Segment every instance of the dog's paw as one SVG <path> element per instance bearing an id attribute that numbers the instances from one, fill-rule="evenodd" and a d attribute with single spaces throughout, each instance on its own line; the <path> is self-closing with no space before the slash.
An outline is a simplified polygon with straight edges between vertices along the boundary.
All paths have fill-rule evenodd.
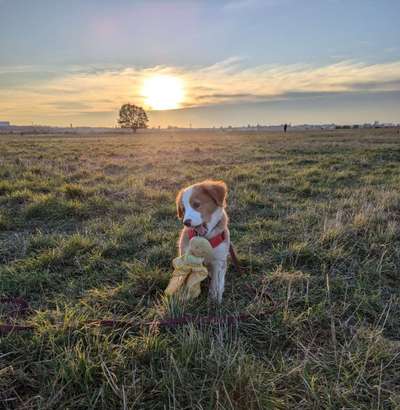
<path id="1" fill-rule="evenodd" d="M 215 304 L 217 305 L 222 303 L 222 292 L 218 292 L 218 290 L 210 288 L 209 293 L 209 299 L 208 297 L 209 304 Z"/>

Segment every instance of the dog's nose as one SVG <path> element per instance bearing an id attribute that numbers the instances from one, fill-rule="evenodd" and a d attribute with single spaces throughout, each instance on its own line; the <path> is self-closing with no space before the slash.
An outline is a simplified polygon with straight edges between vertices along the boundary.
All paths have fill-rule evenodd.
<path id="1" fill-rule="evenodd" d="M 191 219 L 185 219 L 183 222 L 183 223 L 186 227 L 190 227 L 191 225 Z"/>

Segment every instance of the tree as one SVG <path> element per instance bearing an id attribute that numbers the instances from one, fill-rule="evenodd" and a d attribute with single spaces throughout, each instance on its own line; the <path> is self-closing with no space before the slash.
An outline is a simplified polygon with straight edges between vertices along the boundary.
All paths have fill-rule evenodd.
<path id="1" fill-rule="evenodd" d="M 125 104 L 121 106 L 119 113 L 119 117 L 118 122 L 121 128 L 131 128 L 135 133 L 137 129 L 143 128 L 147 128 L 148 117 L 145 111 L 140 107 L 136 106 L 132 104 Z"/>

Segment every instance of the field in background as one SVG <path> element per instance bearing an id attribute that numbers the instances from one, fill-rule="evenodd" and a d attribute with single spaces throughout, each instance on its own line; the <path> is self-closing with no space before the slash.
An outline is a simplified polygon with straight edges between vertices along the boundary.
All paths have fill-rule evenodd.
<path id="1" fill-rule="evenodd" d="M 0 404 L 6 408 L 103 408 L 177 409 L 400 408 L 400 135 L 393 129 L 325 132 L 237 134 L 201 132 L 105 137 L 0 137 L 0 296 L 23 296 L 35 310 L 22 322 L 36 325 L 35 333 L 13 334 L 0 338 Z M 247 273 L 242 276 L 229 269 L 223 305 L 219 308 L 208 304 L 205 289 L 200 299 L 183 306 L 162 298 L 175 253 L 180 224 L 175 215 L 174 195 L 182 186 L 207 178 L 225 179 L 229 187 L 228 210 L 231 220 L 232 238 Z M 235 326 L 186 326 L 175 329 L 109 330 L 86 326 L 88 318 L 144 319 L 243 312 L 257 313 L 271 306 L 264 293 L 268 291 L 281 306 L 274 314 L 261 320 L 254 319 Z M 7 308 L 0 308 L 0 321 L 5 321 Z"/>

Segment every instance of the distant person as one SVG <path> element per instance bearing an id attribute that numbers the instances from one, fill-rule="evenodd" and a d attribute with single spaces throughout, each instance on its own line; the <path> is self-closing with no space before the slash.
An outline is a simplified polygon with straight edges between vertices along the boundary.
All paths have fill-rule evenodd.
<path id="1" fill-rule="evenodd" d="M 283 129 L 284 127 L 284 133 L 288 132 L 287 131 L 287 124 L 284 124 L 284 125 Z"/>

